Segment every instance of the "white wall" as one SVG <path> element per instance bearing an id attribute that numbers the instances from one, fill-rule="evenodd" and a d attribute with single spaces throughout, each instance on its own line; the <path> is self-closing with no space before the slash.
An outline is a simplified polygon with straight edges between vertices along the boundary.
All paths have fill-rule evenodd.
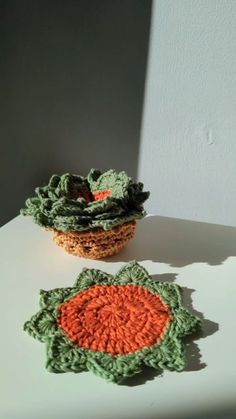
<path id="1" fill-rule="evenodd" d="M 142 131 L 142 139 L 140 147 L 139 177 L 151 191 L 151 197 L 147 208 L 150 212 L 163 215 L 229 225 L 236 225 L 236 13 L 236 0 L 154 0 L 151 34 L 151 38 Z"/>

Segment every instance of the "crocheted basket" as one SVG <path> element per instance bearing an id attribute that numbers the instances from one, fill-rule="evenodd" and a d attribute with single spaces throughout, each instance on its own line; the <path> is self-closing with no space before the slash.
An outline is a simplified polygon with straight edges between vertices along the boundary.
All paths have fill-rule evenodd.
<path id="1" fill-rule="evenodd" d="M 36 196 L 26 200 L 26 207 L 21 210 L 21 214 L 32 216 L 34 221 L 47 230 L 52 230 L 54 242 L 69 253 L 87 258 L 98 259 L 118 253 L 128 242 L 134 236 L 136 220 L 144 217 L 145 213 L 143 206 L 144 201 L 148 198 L 150 192 L 143 192 L 143 183 L 135 183 L 124 171 L 119 173 L 111 169 L 104 173 L 92 168 L 87 177 L 69 174 L 59 175 L 52 175 L 47 186 L 35 188 Z"/>
<path id="2" fill-rule="evenodd" d="M 115 227 L 107 231 L 100 228 L 82 232 L 74 232 L 64 233 L 54 229 L 54 235 L 53 239 L 56 244 L 64 248 L 69 253 L 74 255 L 92 259 L 98 259 L 113 255 L 121 251 L 133 236 L 135 231 L 136 221 L 130 221 Z"/>
<path id="3" fill-rule="evenodd" d="M 142 371 L 143 366 L 153 367 L 160 373 L 166 369 L 172 371 L 182 371 L 186 365 L 185 349 L 181 338 L 196 331 L 201 325 L 201 321 L 182 306 L 181 289 L 177 284 L 154 281 L 143 267 L 134 261 L 125 266 L 114 276 L 95 269 L 83 269 L 72 287 L 60 288 L 46 291 L 40 290 L 40 309 L 30 320 L 25 323 L 24 328 L 28 333 L 46 345 L 46 367 L 49 372 L 59 373 L 72 372 L 76 373 L 88 370 L 109 381 L 118 383 Z"/>

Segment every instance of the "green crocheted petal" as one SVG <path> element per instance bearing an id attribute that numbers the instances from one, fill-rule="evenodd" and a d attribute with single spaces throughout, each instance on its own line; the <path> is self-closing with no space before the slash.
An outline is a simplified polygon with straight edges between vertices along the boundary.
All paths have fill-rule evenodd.
<path id="1" fill-rule="evenodd" d="M 49 181 L 48 186 L 50 188 L 55 189 L 58 185 L 60 183 L 60 179 L 61 179 L 59 175 L 53 174 L 55 175 L 52 175 Z"/>
<path id="2" fill-rule="evenodd" d="M 97 191 L 110 190 L 113 196 L 117 198 L 123 198 L 128 195 L 128 187 L 132 180 L 127 174 L 123 171 L 119 173 L 112 169 L 105 172 L 103 174 L 97 170 L 92 169 L 88 175 L 87 179 L 90 185 L 91 191 L 93 192 Z"/>
<path id="3" fill-rule="evenodd" d="M 166 329 L 164 335 L 163 340 L 159 343 L 150 348 L 145 348 L 143 351 L 145 364 L 152 367 L 157 368 L 180 371 L 184 369 L 186 365 L 186 360 L 184 346 L 181 340 L 182 337 L 195 331 L 201 326 L 201 321 L 187 310 L 182 307 L 172 311 L 173 317 Z"/>
<path id="4" fill-rule="evenodd" d="M 181 338 L 182 337 L 197 331 L 201 328 L 201 323 L 200 319 L 193 315 L 186 309 L 183 307 L 181 307 L 179 308 L 173 312 L 174 317 L 174 321 L 171 327 L 172 327 L 172 331 L 176 336 Z"/>
<path id="5" fill-rule="evenodd" d="M 181 288 L 176 284 L 172 284 L 165 282 L 158 282 L 151 280 L 150 280 L 145 283 L 144 282 L 139 280 L 138 284 L 142 286 L 142 285 L 146 286 L 149 290 L 151 292 L 160 296 L 164 304 L 168 305 L 169 308 L 178 308 L 181 304 Z"/>
<path id="6" fill-rule="evenodd" d="M 143 204 L 145 200 L 147 200 L 150 194 L 150 192 L 146 191 L 144 193 L 143 188 L 144 187 L 143 183 L 139 182 L 140 183 L 132 183 L 130 184 L 128 189 L 129 201 L 129 205 L 132 207 L 137 208 L 141 207 L 142 209 L 142 204 Z"/>
<path id="7" fill-rule="evenodd" d="M 40 205 L 40 199 L 37 197 L 31 197 L 33 198 L 28 198 L 25 203 L 26 208 L 21 209 L 21 211 L 20 211 L 22 215 L 33 215 L 35 211 L 37 211 L 39 209 Z"/>
<path id="8" fill-rule="evenodd" d="M 58 305 L 62 303 L 76 291 L 73 287 L 68 287 L 66 288 L 58 288 L 47 291 L 43 290 L 40 290 L 40 301 L 39 303 L 41 308 L 43 309 L 45 308 L 50 310 L 54 310 Z"/>
<path id="9" fill-rule="evenodd" d="M 37 197 L 31 197 L 33 198 L 28 198 L 26 201 L 26 208 L 21 209 L 20 213 L 23 215 L 30 215 L 32 216 L 35 223 L 41 226 L 46 227 L 50 227 L 53 225 L 53 221 L 50 214 L 51 202 L 47 197 L 43 200 Z"/>
<path id="10" fill-rule="evenodd" d="M 50 372 L 56 373 L 73 372 L 79 372 L 84 371 L 88 368 L 86 367 L 87 357 L 86 352 L 82 349 L 78 348 L 74 345 L 59 331 L 53 336 L 47 340 L 47 345 L 46 350 L 47 356 L 46 369 Z"/>
<path id="11" fill-rule="evenodd" d="M 86 365 L 88 370 L 101 377 L 111 382 L 119 383 L 127 378 L 132 376 L 142 371 L 142 362 L 138 354 L 134 355 L 134 354 L 123 356 L 117 356 L 113 357 L 110 355 L 105 353 L 93 351 L 87 351 L 87 361 Z"/>
<path id="12" fill-rule="evenodd" d="M 100 283 L 101 284 L 111 285 L 114 281 L 114 277 L 102 271 L 96 269 L 92 269 L 84 268 L 80 274 L 77 278 L 74 286 L 80 291 L 89 287 Z"/>
<path id="13" fill-rule="evenodd" d="M 155 345 L 151 349 L 147 348 L 145 357 L 144 358 L 144 362 L 147 366 L 152 367 L 158 370 L 164 370 L 166 369 L 171 371 L 175 370 L 176 371 L 182 371 L 185 367 L 186 363 L 184 349 L 182 342 L 175 337 L 167 336 L 162 343 Z"/>
<path id="14" fill-rule="evenodd" d="M 57 325 L 56 318 L 52 311 L 44 309 L 43 309 L 39 311 L 39 312 L 32 316 L 32 318 L 24 324 L 24 330 L 28 332 L 31 336 L 38 340 L 42 342 L 45 342 L 48 337 L 53 335 L 57 329 Z"/>
<path id="15" fill-rule="evenodd" d="M 110 196 L 109 196 L 105 198 L 106 199 L 96 201 L 92 201 L 88 203 L 86 208 L 85 209 L 85 214 L 96 216 L 105 213 L 111 214 L 109 215 L 124 213 L 125 209 L 121 206 L 119 201 L 116 199 Z"/>
<path id="16" fill-rule="evenodd" d="M 51 215 L 52 204 L 52 200 L 48 198 L 45 198 L 40 204 L 40 211 L 46 216 L 50 217 Z"/>
<path id="17" fill-rule="evenodd" d="M 83 231 L 89 228 L 89 225 L 90 217 L 84 216 L 75 215 L 73 216 L 56 216 L 54 219 L 54 227 L 58 230 L 63 232 L 74 231 Z"/>
<path id="18" fill-rule="evenodd" d="M 87 177 L 87 179 L 90 185 L 94 184 L 99 178 L 102 174 L 102 172 L 100 170 L 92 168 L 88 174 Z"/>
<path id="19" fill-rule="evenodd" d="M 85 199 L 81 198 L 76 201 L 71 201 L 64 197 L 63 197 L 54 202 L 51 209 L 51 216 L 55 217 L 57 216 L 64 217 L 77 215 L 76 216 L 82 215 L 84 214 L 84 210 L 87 204 L 86 203 Z"/>
<path id="20" fill-rule="evenodd" d="M 144 267 L 143 267 L 135 261 L 131 261 L 126 265 L 119 270 L 116 276 L 116 282 L 124 284 L 129 283 L 140 283 L 140 285 L 146 285 L 147 281 L 150 281 L 150 277 L 148 273 Z"/>
<path id="21" fill-rule="evenodd" d="M 125 213 L 125 214 L 119 217 L 112 218 L 112 217 L 108 219 L 102 220 L 96 218 L 92 219 L 90 224 L 92 228 L 102 227 L 104 230 L 108 230 L 112 228 L 125 223 L 125 222 L 132 221 L 134 220 L 143 218 L 145 212 L 131 211 L 129 213 Z"/>
<path id="22" fill-rule="evenodd" d="M 83 192 L 87 192 L 89 191 L 87 182 L 85 178 L 81 176 L 68 173 L 65 174 L 64 174 L 60 177 L 60 181 L 55 191 L 60 196 L 65 196 L 69 197 L 73 199 L 76 199 L 78 194 Z"/>
<path id="23" fill-rule="evenodd" d="M 79 372 L 88 370 L 101 377 L 109 381 L 118 383 L 131 376 L 140 372 L 141 370 L 142 360 L 139 354 L 134 354 L 122 356 L 116 356 L 114 357 L 108 354 L 77 347 L 70 342 L 59 330 L 54 336 L 50 336 L 47 340 L 47 358 L 46 367 L 49 372 L 57 373 L 72 372 L 78 373 Z"/>

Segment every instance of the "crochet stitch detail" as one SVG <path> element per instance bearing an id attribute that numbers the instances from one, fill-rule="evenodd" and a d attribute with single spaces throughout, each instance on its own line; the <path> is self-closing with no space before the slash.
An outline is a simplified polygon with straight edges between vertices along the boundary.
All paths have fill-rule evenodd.
<path id="1" fill-rule="evenodd" d="M 106 197 L 111 196 L 112 192 L 109 190 L 105 190 L 101 191 L 96 191 L 92 193 L 94 194 L 92 194 L 95 201 L 100 201 L 105 199 Z"/>
<path id="2" fill-rule="evenodd" d="M 54 230 L 54 235 L 53 239 L 57 245 L 63 247 L 65 251 L 76 256 L 80 256 L 92 259 L 104 258 L 118 253 L 128 242 L 132 238 L 134 234 L 136 223 L 135 221 L 130 221 L 106 231 L 100 228 L 82 232 L 74 232 L 64 233 Z"/>
<path id="3" fill-rule="evenodd" d="M 118 286 L 112 286 L 98 285 L 80 293 L 60 306 L 58 310 L 59 312 L 58 324 L 70 340 L 78 346 L 93 350 L 109 353 L 113 355 L 132 353 L 146 346 L 148 347 L 156 343 L 160 340 L 163 332 L 168 323 L 171 318 L 167 306 L 163 304 L 159 296 L 156 296 L 143 287 L 134 285 Z"/>
<path id="4" fill-rule="evenodd" d="M 141 371 L 143 365 L 156 368 L 160 373 L 163 369 L 181 371 L 185 367 L 186 361 L 182 338 L 200 328 L 200 320 L 183 307 L 181 301 L 181 289 L 178 285 L 155 281 L 150 277 L 145 269 L 136 262 L 131 262 L 122 268 L 115 277 L 95 269 L 84 269 L 78 277 L 73 287 L 55 289 L 48 291 L 41 291 L 40 304 L 40 310 L 24 325 L 24 329 L 35 338 L 46 344 L 47 356 L 46 368 L 51 372 L 77 372 L 88 370 L 109 381 L 118 382 Z"/>
<path id="5" fill-rule="evenodd" d="M 143 192 L 143 183 L 134 183 L 132 180 L 124 171 L 119 173 L 113 170 L 109 170 L 104 173 L 92 168 L 87 177 L 72 174 L 54 175 L 50 179 L 48 185 L 41 187 L 35 188 L 35 196 L 26 200 L 25 207 L 21 211 L 21 215 L 28 215 L 33 217 L 34 222 L 41 226 L 51 229 L 55 229 L 62 232 L 67 232 L 74 231 L 79 232 L 100 227 L 104 230 L 108 230 L 127 222 L 142 218 L 145 214 L 143 206 L 144 201 L 148 198 L 150 192 Z"/>

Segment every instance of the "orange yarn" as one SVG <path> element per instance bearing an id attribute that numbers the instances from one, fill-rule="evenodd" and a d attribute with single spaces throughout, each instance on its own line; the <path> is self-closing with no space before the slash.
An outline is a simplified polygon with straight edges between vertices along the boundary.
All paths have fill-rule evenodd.
<path id="1" fill-rule="evenodd" d="M 104 258 L 120 252 L 133 236 L 135 231 L 136 222 L 133 220 L 120 225 L 116 226 L 109 230 L 104 230 L 101 228 L 97 228 L 86 231 L 78 232 L 72 232 L 64 233 L 55 229 L 53 239 L 57 245 L 61 246 L 69 253 L 78 256 L 94 259 Z"/>
<path id="2" fill-rule="evenodd" d="M 111 195 L 111 190 L 105 190 L 101 191 L 97 191 L 93 192 L 93 196 L 95 201 L 99 201 L 103 200 L 107 197 Z"/>
<path id="3" fill-rule="evenodd" d="M 161 340 L 164 331 L 171 318 L 168 308 L 162 301 L 159 296 L 153 294 L 143 287 L 134 285 L 118 286 L 96 285 L 78 294 L 59 306 L 59 310 L 58 325 L 72 342 L 87 349 L 109 353 L 113 355 L 119 354 L 124 355 L 138 350 L 144 347 L 151 346 Z"/>

